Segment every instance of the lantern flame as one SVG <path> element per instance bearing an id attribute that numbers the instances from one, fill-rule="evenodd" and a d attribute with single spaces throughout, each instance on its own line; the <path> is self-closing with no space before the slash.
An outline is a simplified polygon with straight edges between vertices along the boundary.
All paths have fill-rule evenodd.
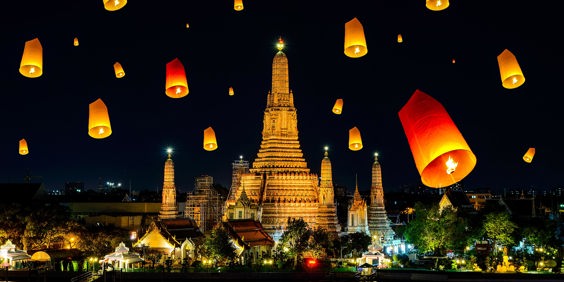
<path id="1" fill-rule="evenodd" d="M 454 162 L 454 160 L 449 155 L 448 159 L 445 164 L 446 164 L 447 167 L 446 172 L 448 174 L 452 174 L 456 170 L 458 163 L 459 162 Z"/>
<path id="2" fill-rule="evenodd" d="M 517 77 L 513 77 L 512 80 L 512 84 L 514 85 L 518 83 L 519 81 Z"/>
<path id="3" fill-rule="evenodd" d="M 120 4 L 119 0 L 115 0 L 114 3 L 115 6 L 118 6 Z"/>
<path id="4" fill-rule="evenodd" d="M 104 128 L 99 128 L 98 134 L 100 135 L 104 134 L 105 131 Z"/>
<path id="5" fill-rule="evenodd" d="M 30 74 L 34 74 L 35 72 L 35 67 L 31 67 L 29 71 Z"/>
<path id="6" fill-rule="evenodd" d="M 175 92 L 176 94 L 180 94 L 182 91 L 181 87 L 177 87 Z"/>
<path id="7" fill-rule="evenodd" d="M 357 47 L 359 46 L 355 47 L 354 52 L 355 54 L 359 54 L 361 52 L 359 47 Z"/>
<path id="8" fill-rule="evenodd" d="M 436 7 L 438 7 L 442 6 L 442 2 L 443 1 L 439 0 L 436 2 Z"/>

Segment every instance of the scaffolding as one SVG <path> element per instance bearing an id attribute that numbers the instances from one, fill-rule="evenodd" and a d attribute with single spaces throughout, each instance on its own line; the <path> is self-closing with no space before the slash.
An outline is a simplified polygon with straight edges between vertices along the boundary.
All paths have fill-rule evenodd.
<path id="1" fill-rule="evenodd" d="M 215 225 L 220 222 L 223 214 L 223 200 L 220 193 L 213 187 L 213 177 L 204 175 L 195 178 L 195 187 L 193 191 L 187 193 L 187 196 L 185 208 L 185 217 L 192 218 L 196 223 L 202 233 L 205 233 L 212 230 Z"/>

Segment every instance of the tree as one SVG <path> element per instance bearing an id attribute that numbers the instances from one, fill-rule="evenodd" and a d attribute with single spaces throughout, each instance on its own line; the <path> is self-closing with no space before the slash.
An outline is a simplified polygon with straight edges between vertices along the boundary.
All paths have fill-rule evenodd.
<path id="1" fill-rule="evenodd" d="M 237 256 L 235 249 L 229 235 L 228 231 L 219 225 L 212 230 L 212 231 L 205 239 L 203 247 L 201 250 L 202 254 L 210 259 L 212 259 L 220 265 L 226 265 L 234 260 Z"/>
<path id="2" fill-rule="evenodd" d="M 416 203 L 415 208 L 415 218 L 411 220 L 405 230 L 404 235 L 407 241 L 413 243 L 416 248 L 421 252 L 426 253 L 430 252 L 438 256 L 444 256 L 448 249 L 463 249 L 467 239 L 465 233 L 467 225 L 464 219 L 458 217 L 457 212 L 451 207 L 447 207 L 440 209 L 438 203 L 429 207 L 425 206 L 421 203 Z"/>
<path id="3" fill-rule="evenodd" d="M 493 213 L 486 214 L 483 226 L 485 236 L 493 242 L 494 254 L 497 254 L 497 243 L 503 246 L 514 245 L 514 239 L 513 232 L 517 229 L 517 225 L 511 221 L 509 213 L 505 212 L 491 212 Z"/>
<path id="4" fill-rule="evenodd" d="M 285 231 L 282 235 L 277 246 L 278 253 L 285 257 L 293 258 L 293 265 L 294 269 L 297 266 L 298 258 L 301 257 L 308 247 L 308 242 L 312 232 L 307 223 L 303 219 L 299 219 L 289 218 L 287 223 L 287 227 Z"/>

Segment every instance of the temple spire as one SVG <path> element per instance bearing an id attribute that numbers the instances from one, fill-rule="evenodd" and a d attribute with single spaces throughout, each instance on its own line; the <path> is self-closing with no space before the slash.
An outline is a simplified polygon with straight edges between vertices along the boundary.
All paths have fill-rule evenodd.
<path id="1" fill-rule="evenodd" d="M 162 193 L 162 201 L 161 208 L 159 214 L 159 219 L 165 219 L 176 218 L 178 215 L 178 209 L 176 199 L 176 190 L 174 180 L 174 164 L 172 158 L 172 149 L 168 147 L 167 151 L 168 157 L 165 162 L 164 169 L 164 177 Z"/>

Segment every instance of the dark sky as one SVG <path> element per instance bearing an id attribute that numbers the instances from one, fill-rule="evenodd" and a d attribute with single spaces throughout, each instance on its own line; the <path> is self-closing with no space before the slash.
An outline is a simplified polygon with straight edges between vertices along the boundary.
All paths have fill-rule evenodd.
<path id="1" fill-rule="evenodd" d="M 161 189 L 167 147 L 173 147 L 177 187 L 181 191 L 192 191 L 196 175 L 208 174 L 225 187 L 231 186 L 231 163 L 241 155 L 247 160 L 254 161 L 260 145 L 263 114 L 271 81 L 271 69 L 277 39 L 281 36 L 286 42 L 285 52 L 289 60 L 290 82 L 297 110 L 300 142 L 309 168 L 319 175 L 324 146 L 328 146 L 336 185 L 346 185 L 352 192 L 357 174 L 360 190 L 369 190 L 374 152 L 379 152 L 385 190 L 391 191 L 403 185 L 420 184 L 420 179 L 397 113 L 417 88 L 443 104 L 477 158 L 476 168 L 461 182 L 466 189 L 489 188 L 496 190 L 534 188 L 540 190 L 562 187 L 564 168 L 561 135 L 562 126 L 561 87 L 564 63 L 560 38 L 563 21 L 553 4 L 527 5 L 507 0 L 485 2 L 453 1 L 447 10 L 436 12 L 425 9 L 425 1 L 244 1 L 245 9 L 239 12 L 233 11 L 233 1 L 130 1 L 123 9 L 113 12 L 105 11 L 101 1 L 11 1 L 12 8 L 0 10 L 0 78 L 2 134 L 0 140 L 0 182 L 22 182 L 26 175 L 45 183 L 47 189 L 61 189 L 66 181 L 83 181 L 87 188 L 95 188 L 99 180 L 121 182 L 135 189 Z M 164 93 L 166 63 L 179 57 L 186 70 L 191 94 L 181 99 L 168 98 Z M 87 134 L 88 105 L 100 97 L 108 107 L 113 133 L 106 139 L 93 139 Z M 43 47 L 44 75 L 34 79 L 23 77 L 18 71 L 25 41 L 38 37 Z M 502 87 L 496 57 L 507 48 L 517 57 L 527 81 L 521 87 L 510 90 Z M 367 56 L 355 59 L 343 55 L 344 24 L 356 16 L 363 25 L 368 47 Z M 356 153 L 347 149 L 348 130 L 354 126 L 360 129 L 365 147 Z M 202 149 L 203 129 L 213 126 L 220 148 L 211 152 Z M 333 115 L 330 109 L 337 98 L 344 98 L 343 115 Z M 18 155 L 18 142 L 22 137 L 29 142 L 30 155 Z M 117 60 L 124 66 L 126 76 L 120 80 L 114 76 L 113 65 Z M 531 164 L 524 163 L 522 156 L 529 147 L 536 147 L 537 152 Z M 401 45 L 395 40 L 399 32 L 405 41 Z M 235 89 L 235 96 L 228 96 L 229 85 Z M 72 43 L 75 35 L 81 44 L 75 48 Z"/>

